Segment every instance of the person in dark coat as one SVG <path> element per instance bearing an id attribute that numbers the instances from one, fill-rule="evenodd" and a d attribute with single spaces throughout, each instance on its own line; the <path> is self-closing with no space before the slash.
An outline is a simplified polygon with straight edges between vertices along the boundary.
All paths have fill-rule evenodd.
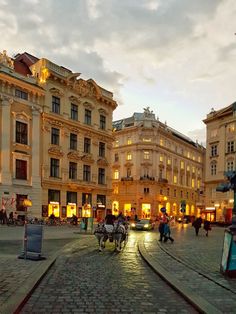
<path id="1" fill-rule="evenodd" d="M 200 217 L 198 217 L 193 223 L 193 227 L 195 228 L 195 232 L 196 236 L 198 236 L 199 230 L 201 227 L 202 222 L 202 218 Z"/>
<path id="2" fill-rule="evenodd" d="M 208 236 L 208 231 L 210 231 L 211 230 L 210 221 L 206 220 L 204 220 L 204 229 L 206 232 L 206 236 Z"/>

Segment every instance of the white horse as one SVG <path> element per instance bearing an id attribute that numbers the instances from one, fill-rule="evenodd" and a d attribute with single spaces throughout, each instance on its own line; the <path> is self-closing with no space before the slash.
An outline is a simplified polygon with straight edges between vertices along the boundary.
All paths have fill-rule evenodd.
<path id="1" fill-rule="evenodd" d="M 101 223 L 103 224 L 98 224 L 97 228 L 95 229 L 94 233 L 98 240 L 99 248 L 100 253 L 105 247 L 105 242 L 109 239 L 110 242 L 113 242 L 114 228 L 114 226 L 112 225 Z"/>
<path id="2" fill-rule="evenodd" d="M 120 223 L 116 223 L 114 227 L 114 235 L 113 235 L 115 242 L 115 248 L 117 251 L 121 251 L 122 242 L 124 242 L 124 244 L 126 244 L 128 240 L 128 226 L 125 225 Z"/>
<path id="3" fill-rule="evenodd" d="M 107 225 L 103 223 L 102 224 L 98 224 L 94 232 L 94 234 L 98 240 L 99 248 L 100 253 L 105 247 L 105 242 L 109 239 L 110 242 L 114 242 L 112 241 L 115 240 L 115 250 L 120 251 L 121 249 L 122 242 L 126 243 L 128 239 L 128 232 L 127 228 L 123 224 L 117 223 L 116 222 L 114 226 L 112 225 Z"/>
<path id="4" fill-rule="evenodd" d="M 95 229 L 94 234 L 96 237 L 98 241 L 99 247 L 99 251 L 101 252 L 105 247 L 105 242 L 107 241 L 108 237 L 104 224 L 102 223 L 103 224 L 98 224 L 96 228 Z"/>

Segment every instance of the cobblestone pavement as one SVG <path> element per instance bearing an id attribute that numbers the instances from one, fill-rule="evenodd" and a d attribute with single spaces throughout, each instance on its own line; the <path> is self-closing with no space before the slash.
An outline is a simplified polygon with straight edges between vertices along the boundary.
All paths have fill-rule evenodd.
<path id="1" fill-rule="evenodd" d="M 19 254 L 22 252 L 24 227 L 9 227 L 0 225 L 0 313 L 2 313 L 4 307 L 9 305 L 11 303 L 17 302 L 17 298 L 20 289 L 22 294 L 24 292 L 22 287 L 28 287 L 28 281 L 32 279 L 36 274 L 37 278 L 37 271 L 41 268 L 43 268 L 45 263 L 48 263 L 53 257 L 56 252 L 65 245 L 76 239 L 90 237 L 92 236 L 83 236 L 73 233 L 77 229 L 51 227 L 45 228 L 45 235 L 43 243 L 43 252 L 47 260 L 35 261 L 18 259 Z M 7 314 L 10 314 L 8 308 L 7 306 Z M 11 304 L 13 309 L 15 304 Z"/>
<path id="2" fill-rule="evenodd" d="M 142 259 L 138 252 L 137 248 L 138 238 L 143 237 L 143 233 L 131 233 L 127 244 L 123 251 L 119 253 L 114 253 L 114 243 L 108 243 L 106 249 L 101 253 L 98 252 L 97 245 L 95 238 L 89 239 L 88 248 L 85 250 L 80 250 L 77 243 L 73 243 L 70 249 L 60 256 L 36 289 L 20 313 L 120 313 L 196 313 L 196 311 L 180 296 L 172 289 L 151 270 Z M 147 237 L 157 237 L 157 233 L 147 233 Z"/>
<path id="3" fill-rule="evenodd" d="M 225 278 L 220 272 L 220 266 L 223 243 L 224 228 L 214 227 L 208 237 L 206 237 L 204 230 L 200 230 L 199 236 L 195 237 L 194 230 L 190 225 L 185 225 L 183 229 L 180 224 L 177 227 L 172 229 L 172 234 L 175 240 L 175 243 L 161 243 L 153 239 L 144 239 L 144 244 L 147 251 L 165 270 L 179 281 L 184 286 L 189 288 L 224 313 L 236 313 L 236 279 Z"/>

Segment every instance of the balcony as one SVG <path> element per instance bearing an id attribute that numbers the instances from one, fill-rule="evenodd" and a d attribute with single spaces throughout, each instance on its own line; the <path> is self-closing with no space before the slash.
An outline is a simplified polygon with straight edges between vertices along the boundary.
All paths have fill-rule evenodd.
<path id="1" fill-rule="evenodd" d="M 164 178 L 159 178 L 158 180 L 158 184 L 159 183 L 167 184 L 168 182 L 168 180 Z"/>
<path id="2" fill-rule="evenodd" d="M 143 175 L 145 176 L 140 176 L 140 180 L 146 180 L 151 181 L 155 181 L 155 177 L 152 177 L 148 175 Z"/>
<path id="3" fill-rule="evenodd" d="M 133 181 L 133 177 L 121 177 L 121 181 Z"/>

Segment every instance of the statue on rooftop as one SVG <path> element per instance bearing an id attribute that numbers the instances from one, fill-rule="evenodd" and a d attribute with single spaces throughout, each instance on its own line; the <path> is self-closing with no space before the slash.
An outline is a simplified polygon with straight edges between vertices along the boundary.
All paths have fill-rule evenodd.
<path id="1" fill-rule="evenodd" d="M 13 68 L 14 68 L 14 61 L 8 56 L 7 55 L 6 50 L 3 50 L 2 54 L 1 52 L 0 55 L 0 64 L 2 64 L 8 67 Z"/>
<path id="2" fill-rule="evenodd" d="M 144 116 L 147 117 L 151 115 L 152 113 L 153 115 L 153 111 L 150 111 L 150 107 L 149 106 L 145 108 L 143 108 L 144 112 Z"/>

